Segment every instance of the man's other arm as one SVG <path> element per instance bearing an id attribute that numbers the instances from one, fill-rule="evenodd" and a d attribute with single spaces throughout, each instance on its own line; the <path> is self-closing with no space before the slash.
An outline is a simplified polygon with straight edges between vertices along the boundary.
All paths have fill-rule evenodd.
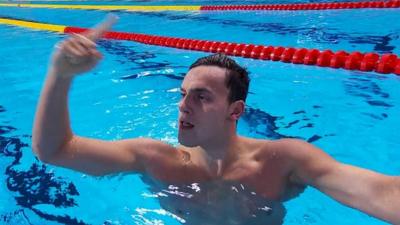
<path id="1" fill-rule="evenodd" d="M 309 143 L 293 139 L 284 139 L 282 145 L 292 160 L 292 171 L 291 181 L 313 186 L 338 201 L 353 208 L 358 209 L 368 214 L 394 224 L 400 224 L 400 176 L 389 176 L 353 166 L 340 163 L 319 149 Z"/>

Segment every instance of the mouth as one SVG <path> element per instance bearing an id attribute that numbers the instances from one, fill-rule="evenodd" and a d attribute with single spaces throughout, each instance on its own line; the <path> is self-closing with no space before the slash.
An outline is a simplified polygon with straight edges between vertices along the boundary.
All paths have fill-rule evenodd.
<path id="1" fill-rule="evenodd" d="M 182 129 L 186 130 L 194 128 L 194 125 L 188 122 L 181 120 L 180 120 L 179 124 L 179 128 Z"/>

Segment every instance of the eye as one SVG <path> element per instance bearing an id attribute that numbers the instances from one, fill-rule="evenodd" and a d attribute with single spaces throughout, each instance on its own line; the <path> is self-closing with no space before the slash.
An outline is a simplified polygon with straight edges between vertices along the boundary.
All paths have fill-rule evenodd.
<path id="1" fill-rule="evenodd" d="M 186 93 L 182 92 L 180 93 L 182 97 L 185 97 L 186 95 Z"/>
<path id="2" fill-rule="evenodd" d="M 199 94 L 198 96 L 198 100 L 199 99 L 203 101 L 204 100 L 208 100 L 207 96 L 203 94 Z"/>

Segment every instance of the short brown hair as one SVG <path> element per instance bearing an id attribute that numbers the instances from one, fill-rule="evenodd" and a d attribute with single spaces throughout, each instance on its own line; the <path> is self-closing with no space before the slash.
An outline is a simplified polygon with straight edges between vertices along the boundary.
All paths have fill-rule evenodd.
<path id="1" fill-rule="evenodd" d="M 247 70 L 238 64 L 231 58 L 224 54 L 219 53 L 200 58 L 193 63 L 189 68 L 190 69 L 200 66 L 216 66 L 227 69 L 226 80 L 226 86 L 229 90 L 228 101 L 230 104 L 238 100 L 242 100 L 245 101 L 247 97 L 250 79 L 249 78 Z"/>

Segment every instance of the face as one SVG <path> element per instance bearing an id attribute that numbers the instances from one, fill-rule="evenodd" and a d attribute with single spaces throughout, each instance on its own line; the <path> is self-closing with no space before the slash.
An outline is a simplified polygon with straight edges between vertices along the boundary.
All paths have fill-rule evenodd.
<path id="1" fill-rule="evenodd" d="M 229 123 L 233 122 L 230 116 L 230 105 L 228 101 L 228 97 L 229 91 L 225 84 L 226 69 L 214 66 L 200 66 L 192 69 L 188 72 L 183 81 L 181 88 L 182 97 L 179 104 L 179 130 L 178 139 L 181 144 L 190 147 L 201 146 L 207 143 L 211 143 L 222 134 L 220 132 L 226 132 Z"/>

